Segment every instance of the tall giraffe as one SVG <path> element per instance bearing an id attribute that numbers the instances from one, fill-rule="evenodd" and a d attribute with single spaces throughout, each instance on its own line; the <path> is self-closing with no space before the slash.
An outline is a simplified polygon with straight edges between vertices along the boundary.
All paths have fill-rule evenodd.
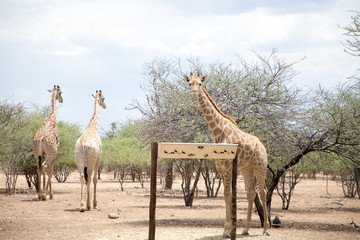
<path id="1" fill-rule="evenodd" d="M 238 167 L 244 178 L 245 186 L 247 193 L 248 204 L 247 211 L 247 218 L 242 235 L 247 235 L 251 225 L 251 217 L 253 204 L 256 193 L 256 187 L 254 176 L 258 184 L 259 192 L 264 211 L 264 225 L 263 234 L 268 235 L 267 231 L 269 227 L 266 202 L 266 190 L 265 181 L 267 166 L 267 156 L 265 148 L 258 138 L 246 133 L 239 129 L 237 125 L 233 119 L 221 112 L 204 87 L 200 86 L 207 77 L 205 76 L 201 78 L 199 72 L 196 76 L 191 73 L 190 78 L 185 75 L 184 77 L 191 87 L 193 95 L 197 97 L 199 103 L 209 127 L 214 135 L 216 143 L 221 143 L 238 144 L 237 154 L 238 156 Z M 230 237 L 231 225 L 231 191 L 232 169 L 232 160 L 222 160 L 216 159 L 216 167 L 224 183 L 224 197 L 226 208 L 226 217 L 223 236 Z"/>
<path id="2" fill-rule="evenodd" d="M 33 140 L 33 152 L 35 159 L 37 163 L 38 185 L 38 200 L 46 200 L 46 193 L 48 193 L 51 200 L 53 197 L 53 193 L 51 183 L 51 179 L 53 172 L 53 166 L 56 159 L 57 154 L 60 144 L 59 140 L 59 136 L 57 128 L 57 122 L 56 99 L 61 103 L 63 103 L 62 92 L 59 86 L 55 86 L 52 90 L 47 91 L 52 92 L 51 101 L 51 110 L 49 115 L 44 122 L 42 126 L 35 134 Z M 45 189 L 45 172 L 48 177 L 47 183 Z M 43 184 L 41 188 L 41 177 L 43 177 Z"/>
<path id="3" fill-rule="evenodd" d="M 81 196 L 80 211 L 85 212 L 84 193 L 83 189 L 84 185 L 84 181 L 86 183 L 87 197 L 87 209 L 90 210 L 90 183 L 89 178 L 91 178 L 94 172 L 93 181 L 94 187 L 94 191 L 93 208 L 97 207 L 96 193 L 97 177 L 101 154 L 101 141 L 98 134 L 99 114 L 99 106 L 106 108 L 105 99 L 101 90 L 96 92 L 96 96 L 92 95 L 95 99 L 94 109 L 94 113 L 89 123 L 81 137 L 77 140 L 75 148 L 74 157 L 76 163 L 80 174 L 81 188 Z"/>

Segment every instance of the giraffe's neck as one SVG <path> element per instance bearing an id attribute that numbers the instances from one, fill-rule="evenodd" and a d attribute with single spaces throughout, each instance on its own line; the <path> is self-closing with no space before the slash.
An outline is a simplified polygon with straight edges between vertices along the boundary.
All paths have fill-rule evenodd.
<path id="1" fill-rule="evenodd" d="M 56 101 L 56 96 L 55 91 L 53 91 L 51 99 L 51 106 L 50 113 L 46 120 L 45 119 L 44 125 L 49 126 L 53 128 L 57 128 L 57 118 Z"/>
<path id="2" fill-rule="evenodd" d="M 221 112 L 219 108 L 217 107 L 215 103 L 211 98 L 207 91 L 206 92 L 205 88 L 201 87 L 198 96 L 197 96 L 199 103 L 210 129 L 214 135 L 215 137 L 216 142 L 220 141 L 221 137 L 221 136 L 226 135 L 226 128 L 223 126 L 230 124 L 236 124 L 233 119 Z"/>
<path id="3" fill-rule="evenodd" d="M 97 98 L 99 97 L 96 97 L 95 100 L 94 109 L 94 113 L 87 127 L 87 129 L 95 132 L 96 133 L 97 133 L 99 121 L 99 106 Z"/>

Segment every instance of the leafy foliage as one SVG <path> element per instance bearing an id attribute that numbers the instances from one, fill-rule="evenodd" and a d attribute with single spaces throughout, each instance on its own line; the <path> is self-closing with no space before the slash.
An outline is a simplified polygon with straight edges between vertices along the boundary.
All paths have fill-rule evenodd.
<path id="1" fill-rule="evenodd" d="M 59 137 L 60 141 L 60 146 L 54 166 L 54 176 L 58 182 L 65 182 L 69 175 L 76 169 L 76 165 L 74 159 L 74 147 L 77 140 L 81 135 L 80 127 L 78 125 L 69 123 L 63 121 L 59 121 L 58 124 Z"/>
<path id="2" fill-rule="evenodd" d="M 6 100 L 0 101 L 0 165 L 6 177 L 6 188 L 7 192 L 15 192 L 15 189 L 18 176 L 22 171 L 24 165 L 27 165 L 31 158 L 32 152 L 32 146 L 31 141 L 32 137 L 31 133 L 28 129 L 30 122 L 25 110 L 23 104 L 18 104 L 10 103 Z"/>
<path id="3" fill-rule="evenodd" d="M 125 181 L 128 176 L 137 176 L 143 187 L 143 181 L 149 171 L 150 161 L 150 153 L 148 147 L 142 145 L 137 134 L 137 123 L 129 120 L 129 121 L 121 125 L 120 130 L 106 135 L 111 137 L 104 138 L 102 141 L 103 149 L 102 158 L 106 167 L 107 165 L 108 169 L 115 171 L 115 175 L 119 181 L 122 190 L 124 190 Z"/>

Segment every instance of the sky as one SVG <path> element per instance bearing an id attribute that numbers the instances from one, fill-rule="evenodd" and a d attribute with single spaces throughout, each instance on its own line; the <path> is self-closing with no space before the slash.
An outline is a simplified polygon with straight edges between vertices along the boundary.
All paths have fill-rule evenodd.
<path id="1" fill-rule="evenodd" d="M 169 56 L 179 58 L 185 66 L 187 57 L 199 57 L 201 62 L 214 62 L 235 63 L 239 56 L 249 62 L 255 59 L 253 50 L 260 54 L 269 54 L 273 49 L 277 49 L 277 55 L 290 62 L 306 58 L 295 65 L 294 70 L 298 72 L 294 79 L 295 84 L 302 88 L 315 88 L 320 84 L 329 88 L 334 87 L 344 82 L 359 69 L 359 59 L 344 53 L 342 44 L 346 39 L 340 26 L 349 25 L 353 14 L 348 10 L 360 10 L 360 0 L 304 0 L 298 1 L 276 0 L 207 0 L 150 0 L 21 0 L 0 0 L 0 100 L 5 100 L 24 103 L 29 111 L 34 110 L 33 106 L 49 106 L 51 94 L 46 91 L 59 84 L 63 93 L 64 103 L 57 103 L 58 120 L 79 124 L 84 130 L 93 114 L 94 99 L 91 95 L 97 90 L 103 91 L 107 108 L 100 110 L 100 131 L 109 131 L 111 122 L 121 122 L 142 117 L 136 110 L 126 110 L 135 99 L 144 102 L 143 93 L 139 85 L 146 82 L 143 74 L 144 64 L 156 58 Z"/>

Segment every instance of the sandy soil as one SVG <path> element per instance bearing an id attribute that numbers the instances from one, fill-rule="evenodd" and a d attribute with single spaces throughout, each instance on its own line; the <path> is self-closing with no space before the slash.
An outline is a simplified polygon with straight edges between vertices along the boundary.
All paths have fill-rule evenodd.
<path id="1" fill-rule="evenodd" d="M 98 184 L 98 208 L 79 213 L 80 199 L 80 186 L 78 173 L 74 172 L 66 183 L 58 183 L 53 180 L 54 200 L 38 201 L 36 193 L 27 189 L 24 176 L 19 176 L 16 195 L 8 195 L 4 193 L 5 180 L 3 175 L 0 171 L 0 239 L 120 239 L 138 239 L 143 240 L 148 238 L 149 190 L 149 182 L 142 189 L 139 183 L 127 182 L 123 193 L 117 180 L 113 180 L 111 174 L 102 174 L 102 178 Z M 250 236 L 245 237 L 238 235 L 237 238 L 258 239 L 360 239 L 360 228 L 356 228 L 349 223 L 354 222 L 360 226 L 360 200 L 343 198 L 341 186 L 334 181 L 329 181 L 329 196 L 326 192 L 326 181 L 321 178 L 317 180 L 303 180 L 296 188 L 288 211 L 281 210 L 281 202 L 276 193 L 273 198 L 272 216 L 278 215 L 282 222 L 282 228 L 273 228 L 269 230 L 270 236 L 262 236 L 262 231 L 256 212 L 253 216 L 253 227 L 250 231 Z M 185 207 L 178 178 L 173 191 L 162 191 L 160 185 L 157 201 L 156 220 L 157 218 L 156 239 L 182 239 L 217 240 L 222 239 L 223 223 L 225 212 L 222 194 L 217 199 L 209 199 L 205 197 L 203 182 L 199 183 L 199 197 L 194 200 L 193 208 Z M 238 233 L 242 232 L 246 211 L 246 202 L 244 188 L 241 178 L 238 179 Z M 116 219 L 108 219 L 108 213 L 117 213 L 120 217 Z"/>

